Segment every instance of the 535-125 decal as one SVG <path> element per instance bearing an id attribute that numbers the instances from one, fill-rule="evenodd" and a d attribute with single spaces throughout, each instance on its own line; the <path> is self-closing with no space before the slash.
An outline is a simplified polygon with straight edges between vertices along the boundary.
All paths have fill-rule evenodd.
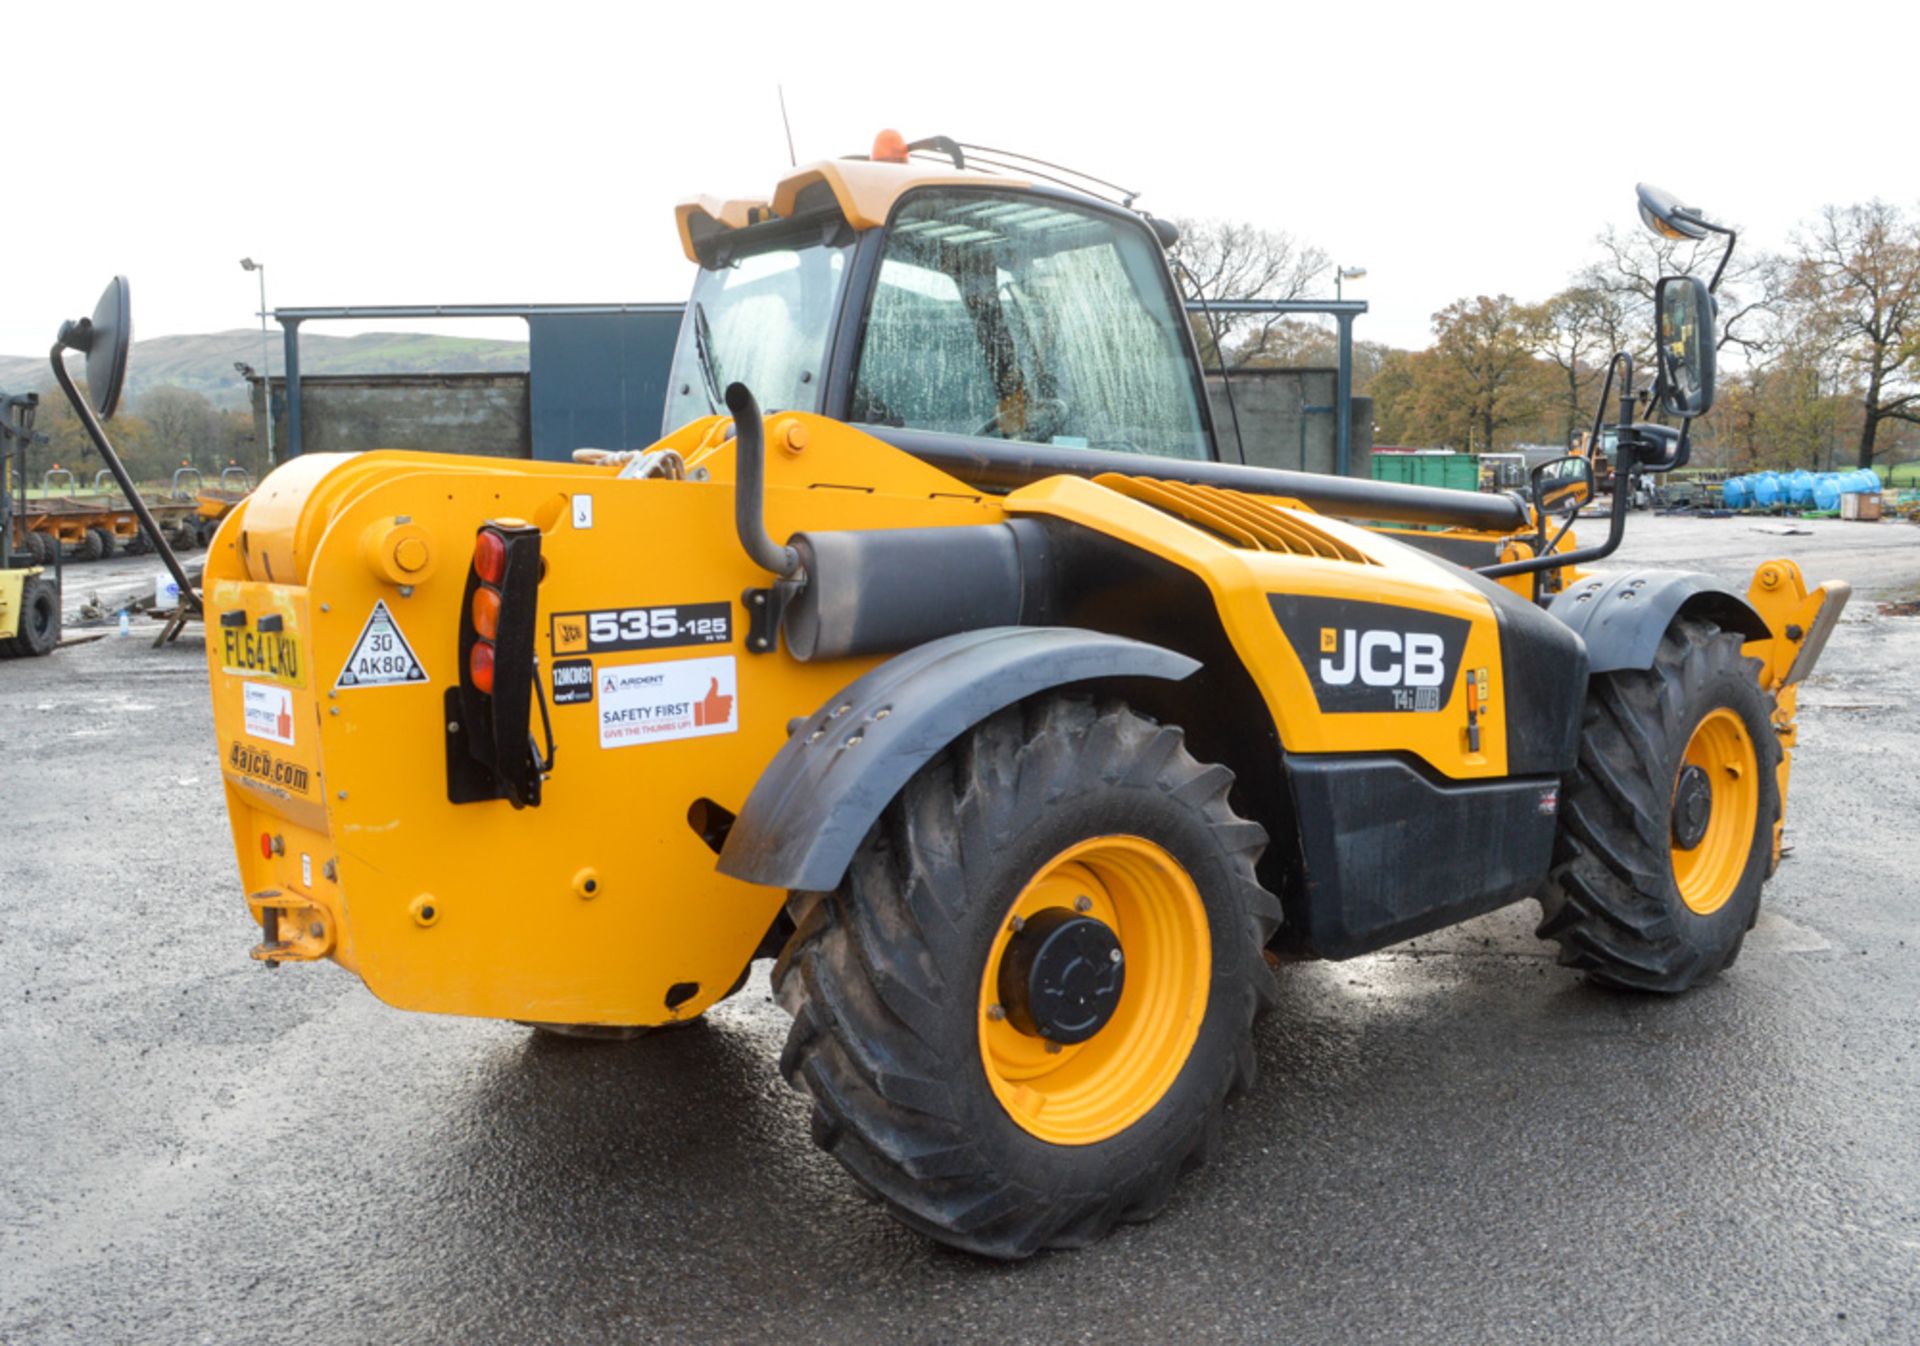
<path id="1" fill-rule="evenodd" d="M 554 655 L 582 655 L 728 643 L 732 640 L 731 603 L 723 602 L 646 606 L 554 614 L 551 629 Z"/>

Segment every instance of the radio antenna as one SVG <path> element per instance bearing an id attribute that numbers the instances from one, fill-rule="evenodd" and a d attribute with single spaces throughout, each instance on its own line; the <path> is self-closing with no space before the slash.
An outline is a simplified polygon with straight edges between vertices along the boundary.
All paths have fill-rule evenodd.
<path id="1" fill-rule="evenodd" d="M 776 88 L 789 152 L 791 166 L 797 166 L 797 157 L 795 153 L 790 123 L 784 98 L 784 91 L 783 86 L 777 84 Z"/>

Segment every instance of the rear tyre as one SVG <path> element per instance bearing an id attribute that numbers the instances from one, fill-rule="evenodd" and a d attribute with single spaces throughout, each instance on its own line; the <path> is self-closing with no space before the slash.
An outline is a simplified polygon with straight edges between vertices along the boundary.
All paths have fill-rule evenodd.
<path id="1" fill-rule="evenodd" d="M 173 533 L 173 547 L 178 552 L 190 552 L 199 546 L 199 535 L 197 525 L 190 519 L 177 525 Z"/>
<path id="2" fill-rule="evenodd" d="M 15 635 L 8 640 L 0 643 L 0 650 L 11 656 L 36 657 L 50 653 L 58 645 L 61 624 L 58 591 L 52 581 L 38 576 L 31 576 L 24 580 L 21 596 L 21 607 Z"/>
<path id="3" fill-rule="evenodd" d="M 90 538 L 97 543 L 99 554 L 96 559 L 105 559 L 110 558 L 115 554 L 117 547 L 117 541 L 112 531 L 103 527 L 89 529 Z"/>
<path id="4" fill-rule="evenodd" d="M 98 561 L 108 554 L 108 544 L 103 538 L 104 530 L 93 528 L 86 530 L 83 540 L 78 546 L 79 558 L 89 561 Z"/>
<path id="5" fill-rule="evenodd" d="M 25 536 L 25 550 L 34 564 L 39 565 L 51 564 L 54 558 L 53 547 L 46 534 L 35 531 L 28 531 Z"/>
<path id="6" fill-rule="evenodd" d="M 1741 656 L 1742 637 L 1706 621 L 1681 618 L 1667 630 L 1651 670 L 1595 675 L 1589 692 L 1579 763 L 1568 784 L 1539 934 L 1561 944 L 1560 961 L 1612 986 L 1677 994 L 1731 966 L 1757 916 L 1780 805 L 1777 771 L 1781 750 L 1771 723 L 1771 699 L 1757 683 L 1758 662 Z"/>
<path id="7" fill-rule="evenodd" d="M 127 539 L 124 545 L 124 553 L 131 556 L 145 555 L 153 549 L 144 529 L 135 532 Z"/>
<path id="8" fill-rule="evenodd" d="M 776 995 L 794 1017 L 781 1068 L 813 1101 L 813 1137 L 906 1225 L 958 1248 L 1003 1259 L 1095 1241 L 1118 1222 L 1149 1219 L 1165 1205 L 1180 1174 L 1211 1157 L 1227 1097 L 1254 1081 L 1252 1024 L 1276 992 L 1262 949 L 1279 923 L 1279 904 L 1254 878 L 1266 832 L 1231 811 L 1229 770 L 1193 759 L 1178 729 L 1159 725 L 1119 705 L 1056 697 L 1000 712 L 942 753 L 909 783 L 870 832 L 834 893 L 794 893 L 789 908 L 797 929 L 773 972 Z"/>

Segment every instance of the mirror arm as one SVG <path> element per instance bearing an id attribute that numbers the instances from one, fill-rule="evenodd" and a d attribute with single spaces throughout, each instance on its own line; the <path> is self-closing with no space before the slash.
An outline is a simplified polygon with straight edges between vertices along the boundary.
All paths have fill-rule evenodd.
<path id="1" fill-rule="evenodd" d="M 80 394 L 65 366 L 62 356 L 69 343 L 65 339 L 79 324 L 68 324 L 62 328 L 61 337 L 50 350 L 50 360 L 57 382 L 81 421 L 94 445 L 111 471 L 144 529 L 178 585 L 182 604 L 191 611 L 201 612 L 200 595 L 164 536 L 111 444 L 89 401 Z"/>
<path id="2" fill-rule="evenodd" d="M 1629 479 L 1621 474 L 1630 467 L 1634 452 L 1624 444 L 1616 450 L 1614 489 L 1608 536 L 1601 544 L 1564 553 L 1548 553 L 1525 559 L 1476 568 L 1474 573 L 1489 579 L 1519 574 L 1525 574 L 1603 559 L 1618 549 L 1624 537 L 1627 511 L 1631 493 L 1626 487 Z M 1566 527 L 1571 527 L 1574 520 L 1569 518 Z"/>
<path id="3" fill-rule="evenodd" d="M 1676 218 L 1695 225 L 1707 231 L 1725 236 L 1727 242 L 1708 288 L 1710 293 L 1716 293 L 1737 241 L 1737 231 L 1731 228 L 1714 224 L 1694 212 L 1682 209 L 1675 212 Z"/>
<path id="4" fill-rule="evenodd" d="M 1608 538 L 1601 544 L 1567 553 L 1544 552 L 1534 557 L 1477 568 L 1473 572 L 1489 579 L 1556 568 L 1602 559 L 1616 551 L 1624 537 L 1627 509 L 1631 495 L 1631 473 L 1635 459 L 1632 432 L 1634 402 L 1632 355 L 1619 350 L 1610 361 L 1589 440 L 1589 461 L 1600 441 L 1608 399 L 1611 394 L 1617 372 L 1624 363 L 1625 377 L 1619 403 L 1620 422 L 1613 463 L 1614 485 Z"/>

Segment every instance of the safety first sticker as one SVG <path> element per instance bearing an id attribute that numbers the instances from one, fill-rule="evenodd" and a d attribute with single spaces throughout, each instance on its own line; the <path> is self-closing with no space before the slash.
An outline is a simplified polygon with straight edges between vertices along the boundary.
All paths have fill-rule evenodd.
<path id="1" fill-rule="evenodd" d="M 739 728 L 734 656 L 601 667 L 597 677 L 600 743 L 603 749 L 734 732 Z"/>
<path id="2" fill-rule="evenodd" d="M 243 729 L 248 736 L 290 746 L 294 741 L 291 692 L 286 688 L 254 681 L 243 684 Z"/>

